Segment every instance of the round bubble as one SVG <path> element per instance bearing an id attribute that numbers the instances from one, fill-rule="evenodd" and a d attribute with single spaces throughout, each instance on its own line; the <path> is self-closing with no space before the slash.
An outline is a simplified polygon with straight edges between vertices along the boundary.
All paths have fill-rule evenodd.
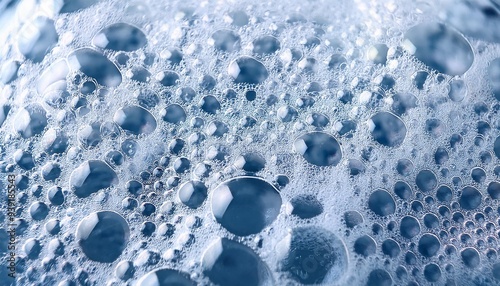
<path id="1" fill-rule="evenodd" d="M 406 136 L 407 130 L 406 126 L 402 120 L 398 117 L 391 113 L 387 112 L 379 112 L 370 119 L 369 123 L 370 129 L 374 140 L 381 144 L 385 146 L 392 147 L 396 147 L 402 144 Z"/>
<path id="2" fill-rule="evenodd" d="M 417 174 L 415 182 L 419 189 L 423 191 L 424 192 L 428 192 L 433 190 L 437 185 L 437 178 L 435 174 L 431 171 L 426 169 L 427 170 L 422 170 Z"/>
<path id="3" fill-rule="evenodd" d="M 439 187 L 436 192 L 436 198 L 441 202 L 451 202 L 453 194 L 452 195 L 452 190 L 447 186 L 445 185 L 443 185 Z"/>
<path id="4" fill-rule="evenodd" d="M 440 267 L 436 264 L 434 263 L 430 263 L 424 267 L 424 276 L 428 282 L 437 282 L 440 278 L 442 273 Z"/>
<path id="5" fill-rule="evenodd" d="M 72 70 L 79 70 L 86 75 L 96 80 L 101 85 L 109 87 L 115 87 L 121 84 L 122 80 L 122 76 L 116 65 L 111 62 L 106 56 L 99 52 L 89 48 L 81 48 L 69 54 L 67 59 L 69 66 Z"/>
<path id="6" fill-rule="evenodd" d="M 321 202 L 313 195 L 304 194 L 306 195 L 300 195 L 296 196 L 291 199 L 290 203 L 293 209 L 291 214 L 303 219 L 307 219 L 315 217 L 319 215 L 323 212 L 323 206 Z"/>
<path id="7" fill-rule="evenodd" d="M 231 62 L 228 68 L 228 73 L 233 79 L 235 83 L 250 84 L 261 84 L 266 80 L 269 75 L 268 71 L 264 65 L 259 61 L 252 57 L 246 56 L 241 56 L 232 62 Z"/>
<path id="8" fill-rule="evenodd" d="M 381 269 L 376 269 L 371 271 L 368 277 L 367 286 L 390 286 L 394 283 L 393 282 L 391 275 L 385 270 Z"/>
<path id="9" fill-rule="evenodd" d="M 17 132 L 21 136 L 26 139 L 31 137 L 42 133 L 48 123 L 47 115 L 45 110 L 40 104 L 34 103 L 26 106 L 20 109 L 16 116 L 14 120 L 14 127 Z"/>
<path id="10" fill-rule="evenodd" d="M 459 200 L 460 205 L 463 209 L 468 210 L 472 210 L 477 208 L 480 206 L 482 199 L 482 195 L 476 188 L 471 186 L 466 186 L 468 187 L 463 188 Z"/>
<path id="11" fill-rule="evenodd" d="M 493 149 L 495 154 L 498 159 L 500 159 L 500 136 L 498 136 L 495 141 L 494 144 L 494 145 Z"/>
<path id="12" fill-rule="evenodd" d="M 347 227 L 350 228 L 354 228 L 355 226 L 360 224 L 364 221 L 362 216 L 359 212 L 355 211 L 348 211 L 344 213 L 344 219 Z"/>
<path id="13" fill-rule="evenodd" d="M 500 199 L 500 182 L 496 181 L 493 181 L 488 185 L 487 190 L 488 193 L 492 199 Z"/>
<path id="14" fill-rule="evenodd" d="M 470 247 L 463 250 L 462 250 L 460 254 L 463 262 L 467 267 L 471 268 L 475 268 L 479 266 L 480 264 L 480 259 L 479 252 L 475 249 Z"/>
<path id="15" fill-rule="evenodd" d="M 406 200 L 410 199 L 412 192 L 411 188 L 407 183 L 402 181 L 398 181 L 394 186 L 394 193 L 401 198 L 401 199 Z"/>
<path id="16" fill-rule="evenodd" d="M 215 49 L 226 52 L 231 52 L 236 51 L 240 49 L 240 43 L 241 39 L 237 33 L 231 30 L 226 29 L 222 29 L 214 32 L 209 40 L 209 44 L 213 45 Z"/>
<path id="17" fill-rule="evenodd" d="M 431 22 L 425 22 L 415 26 L 407 31 L 405 35 L 405 41 L 402 46 L 411 54 L 428 66 L 442 73 L 454 76 L 464 74 L 471 66 L 474 60 L 474 54 L 468 41 L 459 33 L 455 30 L 441 23 Z"/>
<path id="18" fill-rule="evenodd" d="M 179 188 L 178 195 L 181 202 L 190 208 L 194 209 L 200 207 L 206 199 L 207 195 L 207 188 L 203 182 L 199 181 L 190 181 L 185 183 Z"/>
<path id="19" fill-rule="evenodd" d="M 250 248 L 236 241 L 225 238 L 221 238 L 212 243 L 208 248 L 203 255 L 201 264 L 204 273 L 214 284 L 222 286 L 228 286 L 239 285 L 243 286 L 258 285 L 273 285 L 273 280 L 272 275 L 268 267 L 256 253 Z"/>
<path id="20" fill-rule="evenodd" d="M 98 160 L 90 160 L 84 162 L 71 173 L 70 180 L 70 185 L 75 195 L 81 198 L 85 198 L 98 191 L 109 187 L 118 183 L 118 179 L 114 170 L 109 165 L 102 161 Z"/>
<path id="21" fill-rule="evenodd" d="M 395 240 L 391 239 L 386 239 L 382 244 L 382 249 L 383 253 L 393 258 L 397 257 L 401 251 L 401 249 L 399 245 Z"/>
<path id="22" fill-rule="evenodd" d="M 251 177 L 243 176 L 234 178 L 224 182 L 214 189 L 212 193 L 211 204 L 212 212 L 218 222 L 231 233 L 242 236 L 258 233 L 273 222 L 279 213 L 282 204 L 282 200 L 280 195 L 276 188 L 264 180 L 256 177 Z"/>
<path id="23" fill-rule="evenodd" d="M 423 256 L 427 257 L 431 257 L 437 254 L 441 246 L 441 245 L 438 238 L 434 235 L 429 233 L 425 233 L 427 234 L 422 235 L 418 243 L 418 250 Z"/>
<path id="24" fill-rule="evenodd" d="M 301 136 L 295 140 L 294 145 L 295 151 L 302 155 L 307 162 L 317 166 L 335 166 L 342 160 L 342 153 L 341 148 L 337 140 L 332 136 L 323 132 L 311 132 Z"/>
<path id="25" fill-rule="evenodd" d="M 348 259 L 346 247 L 340 239 L 334 234 L 322 228 L 314 226 L 294 228 L 288 235 L 277 244 L 276 249 L 277 255 L 280 261 L 280 267 L 282 271 L 286 271 L 291 278 L 299 283 L 308 285 L 315 284 L 337 282 L 344 274 L 347 269 L 348 263 Z"/>
<path id="26" fill-rule="evenodd" d="M 394 213 L 396 208 L 395 202 L 393 198 L 387 191 L 379 189 L 373 192 L 370 196 L 368 200 L 368 205 L 370 209 L 376 214 L 380 216 L 386 216 L 390 215 Z"/>
<path id="27" fill-rule="evenodd" d="M 178 124 L 185 121 L 187 116 L 183 107 L 177 104 L 171 104 L 166 107 L 160 114 L 163 120 L 170 123 L 174 124 Z"/>
<path id="28" fill-rule="evenodd" d="M 354 251 L 358 254 L 363 255 L 361 256 L 367 257 L 376 253 L 376 251 L 377 245 L 375 241 L 371 236 L 367 235 L 363 235 L 357 239 L 356 240 L 354 244 Z"/>
<path id="29" fill-rule="evenodd" d="M 109 49 L 117 51 L 133 51 L 141 48 L 145 46 L 147 42 L 145 34 L 138 28 L 129 24 L 125 23 L 116 23 L 108 26 L 104 28 L 96 34 L 92 40 L 92 44 L 97 47 L 105 49 Z"/>
<path id="30" fill-rule="evenodd" d="M 110 263 L 114 261 L 120 256 L 127 245 L 129 240 L 130 232 L 129 226 L 123 217 L 115 212 L 109 211 L 101 211 L 92 213 L 80 221 L 77 227 L 76 235 L 76 239 L 84 254 L 91 260 L 104 263 Z"/>
<path id="31" fill-rule="evenodd" d="M 492 271 L 493 276 L 495 279 L 500 281 L 500 262 L 496 262 L 498 263 L 493 264 Z"/>
<path id="32" fill-rule="evenodd" d="M 156 120 L 152 114 L 148 111 L 142 107 L 133 105 L 134 106 L 128 106 L 120 109 L 115 112 L 113 119 L 114 122 L 123 129 L 135 135 L 146 134 L 152 133 L 156 128 L 157 124 Z"/>
<path id="33" fill-rule="evenodd" d="M 160 268 L 162 269 L 157 269 L 150 272 L 141 277 L 137 284 L 140 286 L 194 286 L 197 284 L 189 278 L 189 274 L 179 271 L 171 269 L 165 268 Z"/>

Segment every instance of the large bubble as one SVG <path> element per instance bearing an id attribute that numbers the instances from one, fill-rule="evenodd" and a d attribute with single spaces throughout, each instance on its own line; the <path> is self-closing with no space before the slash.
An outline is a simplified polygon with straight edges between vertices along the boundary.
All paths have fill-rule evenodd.
<path id="1" fill-rule="evenodd" d="M 202 262 L 202 266 L 204 273 L 214 284 L 224 286 L 240 285 L 244 286 L 257 285 L 273 285 L 273 278 L 268 267 L 256 253 L 251 248 L 233 240 L 222 238 L 213 242 L 203 254 Z"/>
<path id="2" fill-rule="evenodd" d="M 98 212 L 95 212 L 84 218 L 78 225 L 75 237 L 83 252 L 90 260 L 105 263 L 109 263 L 114 261 L 121 255 L 128 243 L 130 235 L 130 230 L 128 224 L 123 217 L 115 212 L 109 211 L 102 211 Z"/>
<path id="3" fill-rule="evenodd" d="M 279 242 L 276 247 L 276 253 L 280 260 L 280 266 L 282 270 L 287 272 L 293 280 L 305 285 L 327 283 L 337 283 L 343 276 L 348 266 L 348 257 L 346 249 L 342 241 L 334 234 L 320 227 L 309 226 L 305 227 L 294 228 L 291 233 Z"/>
<path id="4" fill-rule="evenodd" d="M 432 22 L 428 22 L 417 25 L 406 32 L 404 46 L 407 51 L 412 54 L 418 59 L 430 67 L 442 73 L 452 75 L 462 75 L 470 68 L 474 60 L 474 54 L 468 41 L 458 32 L 444 24 Z"/>
<path id="5" fill-rule="evenodd" d="M 294 141 L 294 147 L 297 152 L 302 155 L 307 162 L 317 166 L 328 166 L 332 165 L 334 166 L 338 164 L 342 158 L 342 153 L 341 148 L 337 140 L 329 134 L 322 132 L 313 132 L 302 135 Z"/>
<path id="6" fill-rule="evenodd" d="M 406 126 L 402 120 L 398 117 L 388 112 L 379 112 L 370 119 L 369 123 L 369 127 L 372 134 L 374 140 L 383 145 L 390 147 L 396 147 L 402 144 L 406 136 L 407 130 Z"/>
<path id="7" fill-rule="evenodd" d="M 211 206 L 212 212 L 218 222 L 231 233 L 242 236 L 258 233 L 273 222 L 279 213 L 282 204 L 282 200 L 280 195 L 276 188 L 264 180 L 256 177 L 247 177 L 243 176 L 234 178 L 224 182 L 212 191 Z"/>
<path id="8" fill-rule="evenodd" d="M 193 286 L 197 284 L 190 279 L 188 274 L 183 272 L 172 269 L 166 268 L 162 268 L 158 269 L 152 271 L 141 277 L 138 283 L 139 286 L 174 286 L 172 285 L 179 286 Z"/>
<path id="9" fill-rule="evenodd" d="M 109 187 L 117 183 L 118 179 L 114 170 L 110 168 L 110 166 L 104 162 L 99 160 L 90 160 L 83 163 L 71 173 L 70 182 L 71 188 L 77 197 L 85 198 L 98 191 Z"/>

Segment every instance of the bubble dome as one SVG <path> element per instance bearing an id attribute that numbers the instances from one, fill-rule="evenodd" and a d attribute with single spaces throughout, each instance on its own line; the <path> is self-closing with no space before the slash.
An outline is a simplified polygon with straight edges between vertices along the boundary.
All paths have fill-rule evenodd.
<path id="1" fill-rule="evenodd" d="M 321 285 L 500 285 L 500 4 L 499 0 L 363 0 L 341 1 L 315 0 L 294 1 L 212 0 L 197 1 L 39 0 L 5 0 L 0 6 L 0 285 L 220 285 L 224 286 Z"/>

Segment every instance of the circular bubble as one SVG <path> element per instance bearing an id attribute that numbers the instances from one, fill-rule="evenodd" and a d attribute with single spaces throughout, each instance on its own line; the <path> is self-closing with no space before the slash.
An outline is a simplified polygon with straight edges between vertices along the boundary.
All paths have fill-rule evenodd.
<path id="1" fill-rule="evenodd" d="M 264 35 L 256 39 L 252 42 L 253 48 L 253 53 L 260 55 L 271 54 L 275 53 L 276 51 L 280 49 L 281 45 L 278 39 L 272 36 L 268 35 Z"/>
<path id="2" fill-rule="evenodd" d="M 440 279 L 442 274 L 441 271 L 440 267 L 436 264 L 434 263 L 430 263 L 424 267 L 424 276 L 428 282 L 436 282 Z"/>
<path id="3" fill-rule="evenodd" d="M 332 281 L 338 281 L 344 274 L 347 269 L 348 263 L 348 258 L 345 246 L 341 240 L 334 234 L 322 228 L 313 226 L 294 228 L 291 233 L 279 242 L 276 247 L 277 256 L 279 257 L 281 270 L 287 272 L 293 280 L 305 285 L 325 283 Z"/>
<path id="4" fill-rule="evenodd" d="M 376 253 L 376 243 L 374 239 L 370 236 L 368 235 L 364 235 L 356 239 L 356 240 L 354 244 L 354 250 L 356 253 L 361 255 L 365 257 L 372 255 Z"/>
<path id="5" fill-rule="evenodd" d="M 482 194 L 475 188 L 471 186 L 466 186 L 468 187 L 463 188 L 459 200 L 460 206 L 464 209 L 468 210 L 472 210 L 478 208 L 481 203 L 482 199 Z"/>
<path id="6" fill-rule="evenodd" d="M 14 127 L 17 133 L 26 139 L 42 133 L 48 123 L 47 114 L 46 110 L 40 105 L 35 103 L 22 107 L 15 117 L 14 122 Z"/>
<path id="7" fill-rule="evenodd" d="M 273 284 L 273 280 L 272 275 L 268 267 L 256 253 L 250 248 L 238 242 L 225 238 L 221 238 L 212 243 L 208 248 L 203 255 L 201 264 L 204 273 L 214 284 L 222 286 L 228 286 L 239 285 L 243 286 L 258 285 L 268 285 Z"/>
<path id="8" fill-rule="evenodd" d="M 141 48 L 146 45 L 147 41 L 146 36 L 140 29 L 136 27 L 126 23 L 116 23 L 108 26 L 99 31 L 92 39 L 92 44 L 97 47 L 105 49 L 109 49 L 117 51 L 126 51 L 128 52 L 137 50 Z"/>
<path id="9" fill-rule="evenodd" d="M 499 159 L 500 159 L 500 136 L 498 136 L 495 140 L 493 149 L 496 157 Z"/>
<path id="10" fill-rule="evenodd" d="M 494 199 L 500 199 L 500 182 L 496 181 L 493 181 L 492 183 L 491 181 L 487 188 L 487 191 L 491 198 Z"/>
<path id="11" fill-rule="evenodd" d="M 160 114 L 163 120 L 170 123 L 174 124 L 178 124 L 184 121 L 185 121 L 187 116 L 183 107 L 177 104 L 171 104 L 166 107 Z"/>
<path id="12" fill-rule="evenodd" d="M 389 256 L 392 258 L 396 258 L 399 254 L 401 251 L 401 249 L 399 245 L 395 240 L 391 239 L 386 239 L 382 244 L 382 250 L 384 254 Z"/>
<path id="13" fill-rule="evenodd" d="M 291 213 L 293 215 L 295 215 L 303 219 L 313 218 L 323 213 L 323 206 L 321 202 L 313 195 L 299 195 L 292 198 L 290 203 L 293 209 Z"/>
<path id="14" fill-rule="evenodd" d="M 405 200 L 411 199 L 410 198 L 412 194 L 412 190 L 410 186 L 405 182 L 401 181 L 398 181 L 394 186 L 394 193 L 402 199 Z"/>
<path id="15" fill-rule="evenodd" d="M 214 32 L 211 37 L 208 43 L 212 45 L 218 50 L 226 52 L 231 52 L 236 51 L 240 49 L 240 43 L 241 39 L 237 33 L 231 30 L 226 29 L 222 29 Z"/>
<path id="16" fill-rule="evenodd" d="M 228 73 L 233 79 L 235 83 L 248 84 L 261 84 L 267 79 L 269 75 L 268 71 L 264 65 L 259 61 L 252 57 L 246 56 L 241 56 L 232 62 L 231 62 L 228 68 Z"/>
<path id="17" fill-rule="evenodd" d="M 361 214 L 359 212 L 355 211 L 348 211 L 344 213 L 344 219 L 347 227 L 349 228 L 353 228 L 357 225 L 361 224 L 363 222 L 363 218 Z"/>
<path id="18" fill-rule="evenodd" d="M 281 208 L 282 200 L 280 195 L 276 188 L 264 180 L 256 177 L 241 176 L 225 181 L 212 191 L 211 206 L 212 212 L 218 222 L 225 228 L 232 233 L 240 236 L 244 236 L 257 233 L 272 223 L 276 218 Z"/>
<path id="19" fill-rule="evenodd" d="M 381 269 L 376 269 L 371 271 L 368 277 L 367 286 L 390 286 L 394 283 L 393 282 L 391 275 L 385 270 Z"/>
<path id="20" fill-rule="evenodd" d="M 475 249 L 470 247 L 463 250 L 462 250 L 460 254 L 463 262 L 467 267 L 471 268 L 475 268 L 479 266 L 480 264 L 480 259 L 479 252 Z"/>
<path id="21" fill-rule="evenodd" d="M 426 169 L 427 170 L 422 170 L 417 174 L 415 182 L 419 189 L 423 191 L 424 192 L 428 192 L 434 189 L 437 185 L 437 178 L 435 174 L 431 171 Z"/>
<path id="22" fill-rule="evenodd" d="M 200 207 L 206 199 L 207 195 L 207 188 L 203 182 L 199 181 L 190 181 L 185 183 L 179 188 L 178 195 L 181 202 L 190 208 L 194 209 Z"/>
<path id="23" fill-rule="evenodd" d="M 131 105 L 133 106 L 127 106 L 116 111 L 113 118 L 114 122 L 123 129 L 135 135 L 145 134 L 149 134 L 153 132 L 156 128 L 157 124 L 156 120 L 150 112 L 143 108 L 139 106 Z"/>
<path id="24" fill-rule="evenodd" d="M 468 41 L 459 33 L 455 30 L 441 23 L 431 22 L 426 22 L 417 25 L 408 30 L 405 35 L 405 41 L 402 46 L 411 54 L 431 68 L 435 69 L 439 72 L 450 75 L 462 75 L 470 68 L 474 60 L 474 53 Z"/>
<path id="25" fill-rule="evenodd" d="M 141 277 L 137 284 L 140 286 L 194 286 L 197 284 L 189 278 L 189 274 L 179 271 L 171 269 L 165 268 L 160 268 L 162 269 L 157 269 L 150 272 Z"/>
<path id="26" fill-rule="evenodd" d="M 431 257 L 437 254 L 441 246 L 441 245 L 438 238 L 434 235 L 429 233 L 425 233 L 427 234 L 422 235 L 418 243 L 418 250 L 423 256 L 427 257 Z"/>
<path id="27" fill-rule="evenodd" d="M 81 220 L 77 227 L 76 235 L 76 239 L 84 254 L 91 260 L 104 263 L 110 263 L 116 260 L 121 255 L 129 240 L 130 232 L 129 225 L 122 216 L 115 212 L 111 211 L 101 211 L 97 212 L 94 212 Z"/>
<path id="28" fill-rule="evenodd" d="M 81 198 L 85 198 L 102 189 L 105 189 L 117 183 L 118 179 L 114 170 L 109 165 L 102 161 L 98 160 L 90 160 L 83 163 L 71 173 L 70 180 L 70 185 L 75 195 Z"/>
<path id="29" fill-rule="evenodd" d="M 370 196 L 368 200 L 368 205 L 370 209 L 376 214 L 380 216 L 386 216 L 394 214 L 396 207 L 395 202 L 393 198 L 387 191 L 379 189 L 373 192 Z"/>
<path id="30" fill-rule="evenodd" d="M 493 276 L 495 279 L 500 281 L 500 262 L 496 262 L 498 263 L 493 264 L 492 271 Z"/>
<path id="31" fill-rule="evenodd" d="M 441 202 L 451 202 L 453 194 L 451 189 L 447 186 L 445 185 L 443 185 L 439 187 L 436 192 L 436 198 Z"/>
<path id="32" fill-rule="evenodd" d="M 294 145 L 295 151 L 302 155 L 307 162 L 317 166 L 328 166 L 332 165 L 335 166 L 342 160 L 342 153 L 341 148 L 337 140 L 332 136 L 323 132 L 311 132 L 301 136 L 295 140 Z"/>
<path id="33" fill-rule="evenodd" d="M 374 140 L 381 144 L 385 146 L 392 147 L 396 147 L 402 144 L 406 136 L 407 130 L 406 126 L 402 120 L 398 117 L 391 113 L 387 112 L 379 112 L 371 118 L 369 122 L 370 130 Z"/>
<path id="34" fill-rule="evenodd" d="M 33 203 L 32 203 L 29 209 L 30 216 L 31 216 L 33 220 L 37 221 L 42 220 L 46 218 L 48 214 L 50 209 L 49 208 L 46 204 L 42 202 L 37 201 Z"/>

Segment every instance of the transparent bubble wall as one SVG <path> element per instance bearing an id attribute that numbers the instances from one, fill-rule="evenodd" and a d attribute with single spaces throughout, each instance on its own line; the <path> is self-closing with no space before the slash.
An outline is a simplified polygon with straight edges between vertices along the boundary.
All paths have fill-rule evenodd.
<path id="1" fill-rule="evenodd" d="M 0 35 L 0 174 L 2 189 L 6 189 L 8 175 L 16 175 L 17 285 L 354 285 L 500 285 L 500 131 L 500 4 L 499 0 L 335 1 L 171 1 L 25 0 L 1 2 Z M 14 285 L 7 275 L 6 192 L 2 192 L 0 285 Z"/>

